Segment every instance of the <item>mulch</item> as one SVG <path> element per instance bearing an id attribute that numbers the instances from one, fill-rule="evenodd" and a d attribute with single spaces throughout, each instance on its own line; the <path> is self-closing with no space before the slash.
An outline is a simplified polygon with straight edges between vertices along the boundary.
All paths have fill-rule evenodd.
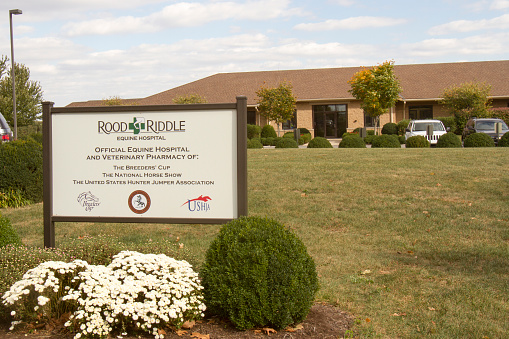
<path id="1" fill-rule="evenodd" d="M 304 338 L 340 338 L 344 337 L 346 331 L 351 328 L 353 321 L 353 317 L 349 314 L 340 310 L 336 307 L 323 303 L 315 303 L 312 307 L 305 321 L 293 327 L 290 327 L 285 330 L 277 331 L 270 328 L 263 328 L 244 331 L 240 331 L 234 328 L 230 323 L 213 318 L 205 319 L 198 322 L 188 329 L 183 329 L 177 333 L 170 330 L 165 334 L 165 338 L 181 338 L 214 339 L 219 338 L 223 339 L 244 338 L 283 338 L 287 339 Z M 16 330 L 12 332 L 8 330 L 10 324 L 0 323 L 0 338 L 11 339 L 40 339 L 44 338 L 61 339 L 70 339 L 74 336 L 68 333 L 62 333 L 63 329 L 59 328 L 47 330 L 46 328 L 34 329 Z M 122 336 L 115 334 L 109 338 L 140 339 L 152 338 L 154 337 L 143 333 L 134 335 Z"/>

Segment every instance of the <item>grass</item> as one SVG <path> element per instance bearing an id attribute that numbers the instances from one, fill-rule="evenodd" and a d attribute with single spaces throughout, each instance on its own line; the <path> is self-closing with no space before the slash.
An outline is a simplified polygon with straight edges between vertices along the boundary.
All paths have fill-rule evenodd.
<path id="1" fill-rule="evenodd" d="M 317 265 L 321 287 L 316 298 L 336 305 L 356 316 L 354 331 L 356 338 L 505 338 L 509 330 L 509 150 L 502 148 L 468 149 L 316 149 L 248 150 L 249 215 L 270 216 L 289 226 L 306 244 Z M 137 244 L 166 241 L 184 244 L 199 269 L 208 245 L 221 226 L 213 225 L 95 224 L 75 223 L 56 223 L 57 246 L 63 246 L 78 237 L 105 234 L 116 235 L 123 242 Z M 42 204 L 3 210 L 28 246 L 43 246 Z"/>

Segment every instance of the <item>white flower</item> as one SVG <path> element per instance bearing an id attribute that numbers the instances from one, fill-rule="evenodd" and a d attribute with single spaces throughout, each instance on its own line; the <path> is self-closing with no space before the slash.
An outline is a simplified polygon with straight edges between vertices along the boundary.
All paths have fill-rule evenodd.
<path id="1" fill-rule="evenodd" d="M 11 316 L 15 316 L 16 315 L 16 311 L 11 311 L 10 315 L 11 313 Z"/>

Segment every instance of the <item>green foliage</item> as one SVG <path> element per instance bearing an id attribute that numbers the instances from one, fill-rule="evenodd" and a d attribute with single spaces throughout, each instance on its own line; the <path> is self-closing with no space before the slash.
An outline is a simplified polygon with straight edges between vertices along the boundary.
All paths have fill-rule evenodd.
<path id="1" fill-rule="evenodd" d="M 287 82 L 281 82 L 278 87 L 272 88 L 267 88 L 263 87 L 256 92 L 258 99 L 257 104 L 261 115 L 265 117 L 270 121 L 273 121 L 279 124 L 293 118 L 296 103 L 296 99 L 293 93 L 292 85 Z"/>
<path id="2" fill-rule="evenodd" d="M 392 135 L 398 135 L 398 126 L 396 123 L 392 123 L 390 122 L 383 125 L 381 133 L 383 134 Z"/>
<path id="3" fill-rule="evenodd" d="M 450 116 L 448 117 L 437 117 L 436 119 L 440 121 L 444 124 L 445 129 L 449 128 L 449 131 L 452 132 L 456 131 L 456 119 L 454 116 Z"/>
<path id="4" fill-rule="evenodd" d="M 509 147 L 509 132 L 506 132 L 500 139 L 498 142 L 498 146 L 501 147 Z"/>
<path id="5" fill-rule="evenodd" d="M 370 69 L 365 68 L 359 72 L 355 73 L 349 81 L 351 88 L 349 91 L 355 98 L 362 101 L 361 106 L 369 116 L 379 118 L 379 116 L 387 112 L 390 108 L 394 106 L 402 89 L 401 88 L 399 82 L 394 73 L 394 61 L 386 61 L 380 65 L 375 66 Z"/>
<path id="6" fill-rule="evenodd" d="M 382 135 L 374 136 L 371 143 L 372 144 L 372 148 L 401 148 L 401 143 L 400 145 L 399 139 L 397 135 L 390 135 L 384 134 Z"/>
<path id="7" fill-rule="evenodd" d="M 264 138 L 270 138 L 268 137 L 276 138 L 277 136 L 277 134 L 273 126 L 269 125 L 264 125 L 261 131 L 261 137 Z"/>
<path id="8" fill-rule="evenodd" d="M 357 135 L 351 135 L 347 137 L 342 139 L 342 140 L 338 146 L 338 148 L 366 148 L 366 144 L 362 138 L 361 138 Z"/>
<path id="9" fill-rule="evenodd" d="M 318 282 L 315 264 L 302 241 L 288 229 L 275 220 L 257 217 L 242 217 L 223 226 L 209 247 L 201 273 L 206 305 L 210 313 L 228 319 L 239 329 L 249 329 L 255 327 L 271 327 L 275 329 L 282 329 L 292 324 L 296 324 L 304 320 L 311 307 L 318 288 Z"/>
<path id="10" fill-rule="evenodd" d="M 282 137 L 284 138 L 279 138 L 281 139 L 277 141 L 275 147 L 278 148 L 298 148 L 298 143 L 292 138 Z"/>
<path id="11" fill-rule="evenodd" d="M 464 143 L 464 147 L 495 147 L 495 145 L 494 141 L 488 134 L 484 133 L 473 133 L 471 134 L 465 138 Z"/>
<path id="12" fill-rule="evenodd" d="M 7 245 L 14 245 L 18 246 L 22 244 L 21 239 L 14 228 L 13 228 L 9 219 L 0 215 L 0 248 L 2 248 L 6 246 Z"/>
<path id="13" fill-rule="evenodd" d="M 38 132 L 40 133 L 33 133 L 29 135 L 25 135 L 20 137 L 18 133 L 18 139 L 25 140 L 31 140 L 36 142 L 42 145 L 43 141 L 43 137 L 42 133 Z"/>
<path id="14" fill-rule="evenodd" d="M 17 122 L 17 126 L 24 126 L 32 124 L 41 115 L 42 109 L 40 105 L 43 99 L 43 92 L 39 82 L 30 80 L 30 72 L 29 68 L 22 64 L 16 63 L 14 67 L 16 84 L 16 100 Z M 7 57 L 3 56 L 0 60 L 0 89 L 0 110 L 11 127 L 14 126 L 13 109 L 11 67 L 5 73 L 6 67 Z"/>
<path id="15" fill-rule="evenodd" d="M 452 132 L 447 132 L 449 133 L 444 134 L 438 139 L 436 147 L 440 148 L 461 148 L 462 144 L 460 138 L 456 134 Z"/>
<path id="16" fill-rule="evenodd" d="M 301 137 L 299 139 L 299 145 L 302 145 L 310 142 L 312 138 L 310 133 L 304 133 L 304 135 L 301 131 Z"/>
<path id="17" fill-rule="evenodd" d="M 123 99 L 118 96 L 110 96 L 109 98 L 105 99 L 103 99 L 101 104 L 105 106 L 116 106 L 123 105 Z"/>
<path id="18" fill-rule="evenodd" d="M 501 119 L 509 126 L 509 107 L 499 107 L 497 108 L 493 108 L 490 110 L 491 116 L 492 118 L 496 118 Z"/>
<path id="19" fill-rule="evenodd" d="M 375 136 L 370 134 L 369 134 L 364 138 L 364 142 L 367 144 L 372 144 L 372 142 Z"/>
<path id="20" fill-rule="evenodd" d="M 0 173 L 0 192 L 8 193 L 11 190 L 22 192 L 23 198 L 34 202 L 38 202 L 42 201 L 43 187 L 43 168 L 42 145 L 32 140 L 18 140 L 7 143 L 0 144 L 0 159 L 3 169 Z"/>
<path id="21" fill-rule="evenodd" d="M 431 146 L 430 145 L 429 141 L 425 137 L 421 135 L 416 135 L 418 136 L 413 136 L 408 138 L 406 141 L 406 148 L 428 148 Z"/>
<path id="22" fill-rule="evenodd" d="M 24 197 L 23 193 L 19 190 L 8 189 L 7 192 L 1 192 L 0 190 L 0 208 L 4 208 L 9 207 L 16 208 L 28 205 L 32 203 L 31 201 L 25 198 Z"/>
<path id="23" fill-rule="evenodd" d="M 441 103 L 447 108 L 449 113 L 455 117 L 456 126 L 455 133 L 457 134 L 461 134 L 469 118 L 474 117 L 482 118 L 491 116 L 490 109 L 491 100 L 489 99 L 491 88 L 491 86 L 483 83 L 469 82 L 456 86 L 451 86 L 443 91 Z"/>
<path id="24" fill-rule="evenodd" d="M 179 96 L 171 100 L 176 104 L 202 104 L 207 103 L 207 102 L 206 98 L 201 96 L 198 94 L 188 94 L 190 95 L 185 95 Z"/>
<path id="25" fill-rule="evenodd" d="M 298 128 L 300 131 L 301 135 L 307 134 L 311 134 L 311 133 L 307 128 L 299 127 Z"/>
<path id="26" fill-rule="evenodd" d="M 409 122 L 412 120 L 408 119 L 403 119 L 397 123 L 398 135 L 404 135 L 405 133 L 406 127 L 407 129 Z"/>
<path id="27" fill-rule="evenodd" d="M 247 124 L 247 137 L 248 139 L 259 138 L 261 137 L 261 132 L 262 130 L 260 126 L 256 125 Z"/>
<path id="28" fill-rule="evenodd" d="M 248 139 L 247 142 L 247 147 L 248 149 L 252 149 L 263 148 L 263 146 L 259 138 L 254 138 L 252 139 Z"/>
<path id="29" fill-rule="evenodd" d="M 325 138 L 321 137 L 315 137 L 309 142 L 307 148 L 333 148 L 332 143 L 331 145 L 330 141 Z"/>

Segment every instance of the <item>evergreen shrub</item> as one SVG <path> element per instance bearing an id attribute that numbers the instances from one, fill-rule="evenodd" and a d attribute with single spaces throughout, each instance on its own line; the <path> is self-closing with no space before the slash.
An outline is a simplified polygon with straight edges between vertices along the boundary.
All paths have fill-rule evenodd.
<path id="1" fill-rule="evenodd" d="M 13 228 L 9 219 L 0 215 L 0 248 L 1 248 L 8 245 L 13 245 L 17 246 L 22 245 L 21 239 L 14 228 Z"/>
<path id="2" fill-rule="evenodd" d="M 509 147 L 509 132 L 506 132 L 500 139 L 498 143 L 498 146 L 501 147 Z"/>
<path id="3" fill-rule="evenodd" d="M 277 134 L 273 126 L 269 125 L 264 125 L 261 131 L 261 137 L 264 138 L 270 138 L 268 137 L 276 138 L 277 136 Z"/>
<path id="4" fill-rule="evenodd" d="M 410 121 L 410 119 L 404 119 L 400 121 L 397 124 L 398 131 L 398 135 L 404 135 L 405 133 L 406 128 L 407 128 Z"/>
<path id="5" fill-rule="evenodd" d="M 342 140 L 338 146 L 338 148 L 366 148 L 366 144 L 362 138 L 361 138 L 357 135 L 352 135 L 350 136 L 342 139 Z"/>
<path id="6" fill-rule="evenodd" d="M 243 330 L 258 327 L 270 327 L 278 330 L 303 321 L 311 308 L 318 286 L 317 274 L 315 264 L 302 241 L 286 227 L 272 219 L 256 217 L 242 217 L 224 225 L 207 250 L 204 264 L 200 272 L 204 289 L 204 296 L 208 312 L 223 318 L 228 318 L 236 328 Z"/>
<path id="7" fill-rule="evenodd" d="M 299 127 L 297 128 L 301 131 L 300 132 L 301 135 L 306 134 L 311 134 L 311 133 L 307 128 Z"/>
<path id="8" fill-rule="evenodd" d="M 11 142 L 0 144 L 0 163 L 2 166 L 2 171 L 0 171 L 0 192 L 8 193 L 10 190 L 22 192 L 23 198 L 35 202 L 41 202 L 43 198 L 43 162 L 42 145 L 32 140 L 16 140 Z"/>
<path id="9" fill-rule="evenodd" d="M 450 131 L 453 132 L 456 130 L 456 120 L 454 116 L 451 116 L 447 117 L 437 117 L 436 119 L 441 121 L 444 125 L 447 130 L 448 127 Z"/>
<path id="10" fill-rule="evenodd" d="M 302 145 L 310 142 L 312 138 L 310 133 L 301 133 L 301 137 L 299 139 L 299 145 Z"/>
<path id="11" fill-rule="evenodd" d="M 282 137 L 284 138 L 280 138 L 276 143 L 275 147 L 278 148 L 298 148 L 298 143 L 292 138 L 288 138 Z"/>
<path id="12" fill-rule="evenodd" d="M 484 133 L 473 133 L 466 137 L 464 141 L 464 147 L 495 147 L 495 144 L 493 140 L 488 134 Z"/>
<path id="13" fill-rule="evenodd" d="M 384 134 L 382 135 L 374 136 L 371 143 L 372 144 L 372 148 L 401 148 L 401 143 L 400 145 L 399 139 L 397 135 L 392 135 Z"/>
<path id="14" fill-rule="evenodd" d="M 416 135 L 418 136 L 413 136 L 408 138 L 406 141 L 406 148 L 428 148 L 431 146 L 430 145 L 429 141 L 425 137 L 421 135 Z"/>
<path id="15" fill-rule="evenodd" d="M 460 140 L 459 136 L 452 132 L 447 132 L 449 133 L 444 134 L 438 139 L 436 147 L 440 148 L 461 148 L 462 146 L 461 140 Z"/>
<path id="16" fill-rule="evenodd" d="M 247 142 L 247 147 L 248 149 L 252 149 L 263 148 L 263 146 L 260 140 L 261 139 L 255 138 L 251 139 L 248 139 Z"/>
<path id="17" fill-rule="evenodd" d="M 321 137 L 315 137 L 309 142 L 307 147 L 310 148 L 333 148 L 332 143 L 331 145 L 330 141 L 325 138 Z"/>
<path id="18" fill-rule="evenodd" d="M 247 124 L 247 137 L 248 139 L 259 138 L 261 137 L 261 130 L 262 130 L 260 126 L 256 125 Z"/>
<path id="19" fill-rule="evenodd" d="M 383 125 L 381 133 L 383 134 L 392 135 L 397 135 L 398 133 L 398 127 L 396 123 L 390 123 L 390 122 Z"/>

